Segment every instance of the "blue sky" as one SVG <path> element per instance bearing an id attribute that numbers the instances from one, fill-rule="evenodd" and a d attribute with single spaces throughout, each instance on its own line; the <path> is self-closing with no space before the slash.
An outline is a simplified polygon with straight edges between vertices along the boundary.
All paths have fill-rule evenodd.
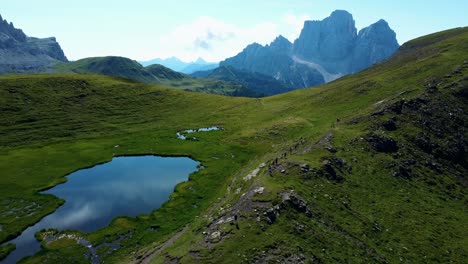
<path id="1" fill-rule="evenodd" d="M 468 0 L 447 0 L 443 1 L 427 0 L 395 0 L 391 1 L 365 0 L 354 1 L 338 0 L 247 0 L 218 0 L 214 1 L 194 0 L 165 1 L 153 0 L 116 0 L 112 1 L 88 0 L 71 1 L 57 0 L 2 0 L 0 14 L 6 19 L 24 30 L 27 35 L 39 37 L 55 36 L 70 59 L 76 59 L 93 56 L 119 55 L 139 60 L 146 60 L 158 57 L 176 56 L 188 61 L 201 57 L 211 61 L 217 61 L 237 54 L 248 44 L 254 42 L 266 44 L 272 41 L 279 33 L 293 41 L 299 34 L 304 20 L 321 20 L 337 9 L 347 10 L 353 15 L 358 30 L 371 24 L 382 18 L 388 22 L 397 35 L 400 44 L 419 36 L 455 27 L 468 26 Z"/>

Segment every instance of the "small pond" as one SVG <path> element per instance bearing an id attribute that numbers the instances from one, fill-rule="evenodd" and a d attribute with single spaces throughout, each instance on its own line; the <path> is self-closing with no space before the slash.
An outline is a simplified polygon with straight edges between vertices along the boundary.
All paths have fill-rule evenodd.
<path id="1" fill-rule="evenodd" d="M 216 126 L 212 126 L 210 127 L 194 129 L 190 129 L 179 132 L 176 133 L 178 139 L 185 140 L 189 139 L 190 140 L 197 140 L 197 138 L 193 137 L 191 138 L 186 135 L 188 134 L 198 132 L 207 132 L 221 130 L 221 128 Z"/>
<path id="2" fill-rule="evenodd" d="M 16 243 L 16 250 L 0 263 L 15 263 L 21 258 L 32 255 L 40 250 L 40 244 L 33 236 L 38 230 L 51 228 L 62 230 L 78 230 L 86 232 L 93 231 L 108 225 L 112 219 L 118 216 L 136 216 L 140 214 L 147 214 L 158 208 L 167 200 L 177 184 L 188 180 L 189 174 L 196 171 L 199 163 L 189 158 L 181 157 L 135 156 L 129 157 L 116 157 L 110 162 L 74 172 L 67 176 L 68 181 L 42 193 L 52 194 L 65 200 L 64 204 L 51 214 L 43 218 L 40 222 L 28 228 L 17 238 L 7 243 Z"/>

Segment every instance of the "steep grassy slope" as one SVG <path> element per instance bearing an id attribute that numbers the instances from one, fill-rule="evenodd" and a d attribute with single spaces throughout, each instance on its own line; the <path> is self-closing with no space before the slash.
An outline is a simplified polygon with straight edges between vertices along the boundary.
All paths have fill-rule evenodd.
<path id="1" fill-rule="evenodd" d="M 192 91 L 204 93 L 217 94 L 233 96 L 251 96 L 255 93 L 253 93 L 240 84 L 212 79 L 207 78 L 197 79 L 184 74 L 179 73 L 161 65 L 152 65 L 144 67 L 137 62 L 126 58 L 109 56 L 111 57 L 98 57 L 82 59 L 74 62 L 60 63 L 53 66 L 49 71 L 51 73 L 66 73 L 89 74 L 98 74 L 129 79 L 148 84 L 161 84 L 165 86 L 181 90 Z"/>
<path id="2" fill-rule="evenodd" d="M 421 38 L 407 44 L 388 62 L 320 88 L 316 92 L 309 90 L 299 91 L 265 99 L 263 103 L 276 109 L 282 103 L 288 105 L 287 113 L 294 113 L 295 118 L 307 118 L 316 127 L 309 130 L 308 136 L 286 145 L 274 156 L 267 156 L 257 162 L 266 164 L 252 180 L 245 176 L 255 174 L 255 166 L 234 178 L 223 201 L 215 206 L 172 246 L 148 258 L 157 263 L 172 261 L 187 263 L 247 262 L 252 263 L 341 263 L 345 262 L 374 263 L 418 262 L 435 263 L 464 263 L 468 256 L 468 231 L 464 225 L 468 221 L 467 206 L 468 142 L 467 118 L 468 60 L 468 29 L 457 29 Z M 329 123 L 327 127 L 317 123 L 324 121 Z M 322 136 L 311 136 L 318 131 Z M 330 118 L 330 113 L 335 114 L 335 119 Z"/>
<path id="3" fill-rule="evenodd" d="M 190 176 L 190 181 L 179 185 L 169 201 L 160 209 L 144 216 L 117 219 L 108 227 L 93 233 L 79 235 L 98 245 L 105 241 L 116 241 L 120 234 L 132 234 L 121 241 L 122 248 L 105 257 L 106 263 L 123 262 L 145 263 L 179 262 L 183 263 L 256 262 L 322 263 L 337 262 L 461 262 L 468 258 L 467 231 L 462 223 L 468 222 L 466 192 L 467 158 L 466 103 L 468 67 L 468 32 L 466 28 L 434 34 L 405 44 L 395 56 L 385 63 L 317 88 L 301 90 L 263 99 L 234 98 L 183 92 L 106 77 L 87 75 L 1 77 L 0 179 L 0 239 L 4 241 L 58 206 L 62 202 L 52 196 L 38 195 L 37 191 L 62 182 L 66 173 L 126 154 L 189 155 L 202 162 L 204 169 Z M 90 262 L 83 255 L 87 249 L 66 238 L 52 243 L 43 243 L 45 249 L 25 263 Z M 179 141 L 175 135 L 178 130 L 218 125 L 225 130 L 198 134 L 199 141 Z"/>

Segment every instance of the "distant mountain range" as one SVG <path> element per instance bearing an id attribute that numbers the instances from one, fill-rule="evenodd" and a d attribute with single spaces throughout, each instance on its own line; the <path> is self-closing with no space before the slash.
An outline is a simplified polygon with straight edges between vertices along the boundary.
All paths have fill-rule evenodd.
<path id="1" fill-rule="evenodd" d="M 219 63 L 215 63 L 207 62 L 204 59 L 200 58 L 193 62 L 185 62 L 175 57 L 171 57 L 166 59 L 161 59 L 159 58 L 148 61 L 144 61 L 140 62 L 143 66 L 148 66 L 154 64 L 159 64 L 171 69 L 175 71 L 181 72 L 187 74 L 191 74 L 198 71 L 205 71 L 213 69 L 219 66 Z"/>
<path id="2" fill-rule="evenodd" d="M 159 84 L 175 89 L 233 96 L 257 96 L 257 94 L 251 91 L 241 84 L 222 80 L 202 78 L 194 78 L 185 74 L 177 72 L 158 64 L 154 64 L 144 67 L 136 61 L 127 58 L 111 56 L 87 58 L 76 61 L 69 62 L 59 44 L 54 37 L 42 39 L 27 36 L 22 30 L 14 27 L 13 23 L 9 23 L 0 16 L 0 74 L 21 73 L 48 73 L 99 74 L 128 79 L 144 83 Z M 185 71 L 210 69 L 211 64 L 200 59 L 192 63 L 186 63 L 179 61 L 181 65 L 188 69 Z M 174 58 L 165 61 L 177 65 L 178 59 Z"/>
<path id="3" fill-rule="evenodd" d="M 21 29 L 16 29 L 12 23 L 9 23 L 0 16 L 0 74 L 5 73 L 15 72 L 19 73 L 24 72 L 35 72 L 39 69 L 44 69 L 58 62 L 64 62 L 68 60 L 54 37 L 42 39 L 30 37 L 26 36 Z"/>
<path id="4" fill-rule="evenodd" d="M 332 81 L 344 75 L 358 71 L 386 59 L 399 48 L 395 33 L 383 19 L 357 32 L 352 15 L 346 11 L 337 10 L 322 21 L 306 21 L 299 37 L 292 43 L 283 36 L 279 36 L 268 45 L 263 46 L 256 43 L 250 44 L 240 53 L 219 63 L 210 63 L 200 58 L 194 62 L 186 63 L 175 57 L 164 59 L 157 59 L 140 63 L 126 58 L 116 57 L 89 58 L 69 63 L 55 38 L 40 39 L 26 36 L 21 29 L 16 29 L 13 24 L 0 17 L 0 74 L 11 73 L 59 73 L 101 74 L 130 79 L 146 83 L 156 83 L 183 90 L 241 96 L 266 96 L 317 85 Z"/>
<path id="5" fill-rule="evenodd" d="M 321 21 L 306 21 L 299 37 L 292 43 L 282 36 L 278 36 L 270 45 L 263 46 L 256 43 L 250 45 L 237 55 L 220 62 L 220 67 L 229 66 L 247 72 L 254 72 L 270 76 L 281 82 L 290 89 L 304 88 L 332 81 L 344 75 L 356 72 L 388 58 L 398 49 L 399 45 L 397 41 L 395 32 L 391 29 L 386 21 L 381 20 L 357 32 L 352 15 L 346 11 L 336 10 L 328 17 Z"/>
<path id="6" fill-rule="evenodd" d="M 172 88 L 181 90 L 235 96 L 255 96 L 257 95 L 241 84 L 221 80 L 202 78 L 194 78 L 188 75 L 177 72 L 159 64 L 155 64 L 144 67 L 136 61 L 122 57 L 109 56 L 107 57 L 99 57 L 87 58 L 72 62 L 68 62 L 58 63 L 48 68 L 48 73 L 65 73 L 88 74 L 98 74 L 124 78 L 144 83 L 153 84 L 160 84 Z"/>

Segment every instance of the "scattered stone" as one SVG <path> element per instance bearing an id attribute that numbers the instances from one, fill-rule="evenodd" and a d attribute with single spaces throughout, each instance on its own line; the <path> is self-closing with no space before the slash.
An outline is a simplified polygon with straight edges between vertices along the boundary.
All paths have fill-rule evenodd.
<path id="1" fill-rule="evenodd" d="M 309 214 L 311 213 L 308 207 L 307 206 L 307 202 L 300 197 L 294 193 L 290 192 L 292 193 L 282 193 L 282 203 L 283 207 L 285 205 L 289 206 L 293 208 L 299 212 Z"/>
<path id="2" fill-rule="evenodd" d="M 246 181 L 247 181 L 257 176 L 261 168 L 263 168 L 267 165 L 265 163 L 261 163 L 260 165 L 247 175 L 243 178 L 245 182 Z"/>
<path id="3" fill-rule="evenodd" d="M 431 85 L 427 87 L 426 86 L 425 92 L 429 94 L 433 94 L 437 92 L 438 90 L 436 85 Z"/>
<path id="4" fill-rule="evenodd" d="M 225 221 L 223 218 L 219 219 L 215 224 L 216 225 L 220 225 L 226 222 Z"/>
<path id="5" fill-rule="evenodd" d="M 283 210 L 287 208 L 291 208 L 301 213 L 303 213 L 310 217 L 312 215 L 311 211 L 308 207 L 306 201 L 292 191 L 288 192 L 281 193 L 282 202 L 267 209 L 263 214 L 266 218 L 268 224 L 273 224 L 280 215 L 281 210 Z M 260 216 L 258 216 L 257 221 L 261 220 Z"/>
<path id="6" fill-rule="evenodd" d="M 371 143 L 372 146 L 376 151 L 386 153 L 390 153 L 397 152 L 399 148 L 397 143 L 394 139 L 377 135 L 374 134 L 367 137 L 366 140 L 367 142 Z"/>
<path id="7" fill-rule="evenodd" d="M 412 173 L 411 168 L 404 166 L 399 166 L 396 172 L 393 173 L 393 177 L 409 179 L 413 177 Z"/>
<path id="8" fill-rule="evenodd" d="M 210 239 L 215 241 L 220 239 L 221 235 L 221 232 L 220 231 L 216 231 L 212 233 L 211 232 Z"/>
<path id="9" fill-rule="evenodd" d="M 395 123 L 394 120 L 390 119 L 385 121 L 380 125 L 386 130 L 389 131 L 395 131 L 397 128 Z"/>
<path id="10" fill-rule="evenodd" d="M 373 222 L 372 226 L 372 230 L 375 232 L 382 232 L 383 230 L 383 229 L 377 222 Z"/>
<path id="11" fill-rule="evenodd" d="M 279 216 L 280 214 L 280 207 L 277 205 L 276 205 L 271 208 L 267 209 L 264 213 L 264 214 L 267 218 L 268 225 L 269 224 L 273 224 Z"/>
<path id="12" fill-rule="evenodd" d="M 431 153 L 437 148 L 438 148 L 437 144 L 433 143 L 429 137 L 425 134 L 424 133 L 420 133 L 415 137 L 413 142 L 422 150 L 425 152 L 430 154 Z"/>
<path id="13" fill-rule="evenodd" d="M 255 189 L 254 188 L 254 192 L 257 194 L 263 194 L 265 189 L 264 187 L 259 187 Z"/>
<path id="14" fill-rule="evenodd" d="M 301 224 L 297 223 L 296 222 L 294 227 L 296 231 L 296 232 L 301 233 L 303 233 L 305 229 L 305 226 Z"/>
<path id="15" fill-rule="evenodd" d="M 322 167 L 320 171 L 317 173 L 324 177 L 332 181 L 338 182 L 342 182 L 344 181 L 344 177 L 337 173 L 335 169 L 333 168 L 332 161 L 331 161 L 327 159 L 322 162 Z M 341 167 L 344 165 L 337 165 Z"/>
<path id="16" fill-rule="evenodd" d="M 326 146 L 325 149 L 332 153 L 336 153 L 338 151 L 336 149 L 331 146 Z"/>
<path id="17" fill-rule="evenodd" d="M 401 100 L 397 102 L 394 102 L 396 103 L 390 105 L 388 108 L 388 109 L 396 114 L 400 115 L 401 113 L 402 115 L 403 107 L 404 103 L 405 105 L 406 100 Z"/>
<path id="18" fill-rule="evenodd" d="M 306 172 L 310 171 L 310 166 L 307 164 L 302 164 L 301 163 L 300 168 L 302 172 Z"/>

